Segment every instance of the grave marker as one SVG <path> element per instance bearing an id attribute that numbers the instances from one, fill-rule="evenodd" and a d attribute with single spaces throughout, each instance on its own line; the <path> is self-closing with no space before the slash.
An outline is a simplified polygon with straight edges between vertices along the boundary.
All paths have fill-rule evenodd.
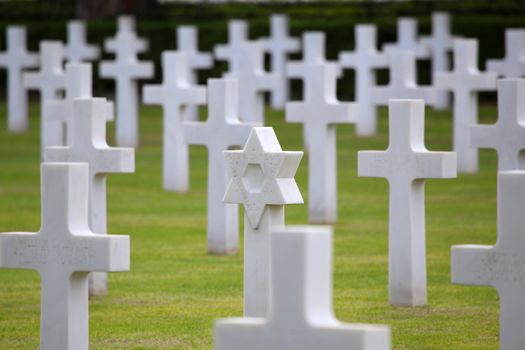
<path id="1" fill-rule="evenodd" d="M 100 57 L 100 48 L 96 45 L 89 44 L 87 41 L 86 30 L 86 22 L 79 20 L 69 20 L 67 26 L 67 42 L 64 48 L 65 57 L 68 62 L 77 63 L 88 61 L 97 61 Z"/>
<path id="2" fill-rule="evenodd" d="M 187 53 L 172 51 L 165 51 L 162 55 L 163 81 L 162 85 L 144 85 L 143 90 L 143 99 L 145 104 L 160 104 L 163 108 L 163 189 L 179 192 L 186 192 L 189 188 L 189 153 L 188 146 L 184 139 L 184 110 L 187 106 L 206 104 L 206 88 L 201 86 L 194 86 L 189 83 L 189 70 Z"/>
<path id="3" fill-rule="evenodd" d="M 28 98 L 23 82 L 23 73 L 24 69 L 37 67 L 39 59 L 37 54 L 31 53 L 27 51 L 26 37 L 27 36 L 25 27 L 19 26 L 8 26 L 6 33 L 7 44 L 5 52 L 0 53 L 0 67 L 6 69 L 7 73 L 7 129 L 11 132 L 23 132 L 27 130 L 28 126 Z"/>
<path id="4" fill-rule="evenodd" d="M 411 51 L 417 59 L 425 59 L 430 57 L 430 51 L 428 47 L 424 45 L 418 36 L 418 25 L 417 20 L 413 18 L 402 17 L 397 20 L 397 42 L 384 44 L 383 49 L 387 54 L 393 51 L 404 50 Z"/>
<path id="5" fill-rule="evenodd" d="M 390 331 L 388 327 L 359 324 L 347 324 L 339 322 L 333 313 L 332 306 L 332 233 L 329 227 L 295 227 L 277 229 L 270 234 L 271 246 L 271 257 L 270 310 L 267 318 L 234 318 L 218 320 L 215 324 L 215 350 L 288 350 L 292 349 L 311 350 L 327 349 L 332 350 L 385 350 L 390 349 Z"/>
<path id="6" fill-rule="evenodd" d="M 214 48 L 214 54 L 216 59 L 228 62 L 228 70 L 225 75 L 237 73 L 240 71 L 238 56 L 241 55 L 241 46 L 248 41 L 248 23 L 243 20 L 230 20 L 228 23 L 228 43 L 216 45 Z"/>
<path id="7" fill-rule="evenodd" d="M 502 76 L 510 78 L 517 78 L 525 76 L 525 29 L 506 29 L 505 34 L 505 57 L 502 59 L 493 59 L 487 61 L 487 71 L 495 72 Z"/>
<path id="8" fill-rule="evenodd" d="M 69 146 L 61 147 L 49 147 L 45 150 L 44 161 L 51 163 L 67 162 L 80 163 L 87 163 L 89 167 L 88 189 L 89 193 L 89 226 L 94 233 L 101 234 L 107 234 L 106 205 L 106 177 L 108 173 L 129 173 L 134 172 L 134 150 L 130 148 L 119 148 L 109 147 L 106 142 L 106 129 L 105 131 L 107 105 L 106 100 L 101 98 L 87 98 L 83 99 L 75 99 L 73 103 L 72 130 L 72 142 Z M 90 279 L 90 294 L 95 295 L 102 295 L 107 293 L 107 275 L 103 272 L 93 273 Z"/>
<path id="9" fill-rule="evenodd" d="M 38 233 L 17 232 L 0 234 L 0 267 L 38 270 L 41 281 L 40 350 L 89 350 L 88 314 L 88 272 L 93 271 L 128 271 L 130 266 L 130 251 L 129 236 L 93 234 L 88 225 L 88 164 L 47 164 L 43 163 L 41 167 L 42 213 L 42 226 Z"/>
<path id="10" fill-rule="evenodd" d="M 470 146 L 470 142 L 471 136 L 470 131 L 472 125 L 477 123 L 478 113 L 478 106 L 477 91 L 491 91 L 496 89 L 496 81 L 497 77 L 495 73 L 484 73 L 479 71 L 477 67 L 478 55 L 478 42 L 474 39 L 456 39 L 454 42 L 454 69 L 450 72 L 439 72 L 435 74 L 434 81 L 437 89 L 451 91 L 454 96 L 453 117 L 454 115 L 454 127 L 453 146 L 458 158 L 458 171 L 462 172 L 473 173 L 478 171 L 478 151 Z"/>
<path id="11" fill-rule="evenodd" d="M 390 187 L 389 214 L 389 303 L 395 306 L 418 306 L 427 304 L 426 283 L 424 184 L 427 178 L 452 178 L 456 176 L 456 155 L 452 152 L 431 152 L 426 149 L 424 143 L 424 102 L 420 100 L 390 100 L 389 105 L 389 148 L 385 151 L 359 151 L 358 156 L 358 175 L 368 177 L 381 177 L 387 179 Z"/>
<path id="12" fill-rule="evenodd" d="M 230 178 L 224 199 L 225 203 L 244 204 L 244 315 L 248 317 L 266 317 L 268 310 L 269 297 L 270 257 L 270 231 L 284 227 L 284 205 L 304 202 L 295 181 L 294 176 L 302 156 L 302 152 L 283 152 L 272 128 L 266 127 L 254 127 L 250 134 L 243 150 L 231 151 L 224 151 L 225 159 Z"/>

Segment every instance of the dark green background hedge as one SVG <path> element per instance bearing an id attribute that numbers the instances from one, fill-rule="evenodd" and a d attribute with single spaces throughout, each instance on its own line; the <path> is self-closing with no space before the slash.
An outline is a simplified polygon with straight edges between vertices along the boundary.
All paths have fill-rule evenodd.
<path id="1" fill-rule="evenodd" d="M 159 60 L 161 51 L 175 48 L 175 27 L 181 24 L 196 24 L 199 28 L 200 48 L 209 52 L 215 44 L 226 42 L 227 19 L 242 18 L 250 21 L 250 37 L 255 38 L 268 34 L 268 17 L 273 13 L 287 13 L 290 17 L 292 34 L 298 36 L 305 30 L 321 30 L 327 34 L 327 58 L 336 59 L 338 51 L 353 48 L 353 26 L 358 23 L 374 23 L 378 25 L 380 42 L 394 41 L 396 37 L 396 19 L 400 16 L 413 16 L 419 19 L 420 34 L 430 33 L 430 14 L 435 10 L 449 11 L 453 17 L 453 32 L 458 35 L 480 39 L 480 64 L 483 69 L 487 57 L 501 57 L 504 52 L 504 29 L 510 27 L 525 27 L 525 1 L 471 0 L 465 1 L 415 1 L 380 3 L 366 1 L 362 2 L 258 3 L 200 4 L 176 4 L 162 5 L 148 13 L 137 14 L 139 35 L 150 38 L 151 50 L 141 58 L 155 60 L 157 74 L 155 81 L 159 80 Z M 65 22 L 74 16 L 74 7 L 71 1 L 59 1 L 53 6 L 31 1 L 12 1 L 0 4 L 0 29 L 2 33 L 8 24 L 25 24 L 28 28 L 30 49 L 36 50 L 41 39 L 65 39 Z M 113 36 L 115 31 L 114 17 L 90 22 L 88 36 L 90 41 L 101 44 L 105 37 Z M 340 83 L 340 94 L 342 98 L 352 98 L 351 74 L 345 74 L 345 78 Z M 420 81 L 429 82 L 428 63 L 422 62 L 420 66 Z M 214 70 L 201 75 L 202 82 L 210 76 L 219 76 L 225 64 L 218 64 Z M 95 79 L 96 90 L 110 90 L 112 82 Z M 5 47 L 5 35 L 1 34 L 0 47 Z M 5 78 L 0 83 L 3 91 Z M 388 79 L 383 73 L 382 80 Z"/>

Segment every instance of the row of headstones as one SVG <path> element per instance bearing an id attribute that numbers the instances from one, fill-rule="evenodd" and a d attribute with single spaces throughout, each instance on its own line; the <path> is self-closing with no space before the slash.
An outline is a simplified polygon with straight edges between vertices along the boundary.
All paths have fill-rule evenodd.
<path id="1" fill-rule="evenodd" d="M 230 175 L 224 200 L 232 205 L 240 203 L 245 207 L 244 318 L 219 320 L 215 327 L 215 349 L 289 349 L 291 344 L 296 348 L 317 350 L 321 345 L 331 349 L 390 349 L 390 332 L 387 327 L 341 324 L 334 317 L 331 305 L 332 266 L 332 233 L 330 228 L 313 226 L 289 227 L 285 226 L 284 205 L 303 202 L 294 177 L 303 152 L 283 152 L 272 128 L 254 127 L 242 151 L 225 151 L 225 162 Z M 127 163 L 131 171 L 133 150 L 116 150 L 108 148 L 103 138 L 96 136 L 105 125 L 106 105 L 105 99 L 76 99 L 73 104 L 76 141 L 81 127 L 88 130 L 93 142 L 106 157 L 79 160 L 73 147 L 50 147 L 45 151 L 49 161 L 42 164 L 42 226 L 38 233 L 0 233 L 0 267 L 37 269 L 42 279 L 41 349 L 88 349 L 88 271 L 121 271 L 129 269 L 129 237 L 108 235 L 92 221 L 101 212 L 92 206 L 97 179 L 93 165 L 99 162 Z M 359 152 L 359 175 L 387 177 L 390 184 L 389 300 L 393 306 L 426 305 L 426 278 L 424 216 L 424 179 L 431 177 L 454 177 L 457 169 L 454 152 L 428 152 L 424 145 L 424 102 L 420 100 L 390 100 L 390 146 L 383 152 Z M 522 349 L 525 342 L 520 326 L 525 319 L 525 308 L 519 307 L 524 290 L 522 257 L 524 220 L 521 211 L 525 196 L 525 171 L 501 171 L 498 180 L 498 243 L 494 246 L 457 246 L 452 248 L 452 280 L 456 283 L 493 285 L 499 290 L 501 306 L 501 349 Z M 523 118 L 525 111 L 519 100 L 525 93 L 525 80 L 503 80 L 500 84 L 500 113 L 513 112 Z M 215 91 L 232 82 L 214 81 Z"/>

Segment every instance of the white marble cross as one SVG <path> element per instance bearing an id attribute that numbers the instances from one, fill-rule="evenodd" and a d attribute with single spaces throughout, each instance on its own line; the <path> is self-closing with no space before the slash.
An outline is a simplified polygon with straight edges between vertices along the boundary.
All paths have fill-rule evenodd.
<path id="1" fill-rule="evenodd" d="M 235 146 L 239 147 L 244 145 L 252 128 L 258 124 L 251 124 L 240 122 L 238 115 L 238 90 L 237 81 L 224 79 L 210 79 L 208 83 L 208 118 L 206 122 L 196 122 L 190 121 L 184 123 L 184 138 L 186 143 L 190 145 L 205 145 L 208 150 L 208 184 L 207 227 L 208 251 L 213 254 L 226 254 L 236 252 L 239 246 L 238 219 L 238 205 L 226 203 L 222 201 L 227 185 L 227 175 L 223 152 Z"/>
<path id="2" fill-rule="evenodd" d="M 243 20 L 230 20 L 228 23 L 228 43 L 216 45 L 214 48 L 214 54 L 217 60 L 227 61 L 228 65 L 228 70 L 226 74 L 238 73 L 240 69 L 238 57 L 241 53 L 241 46 L 248 41 L 248 23 Z"/>
<path id="3" fill-rule="evenodd" d="M 434 105 L 436 101 L 436 89 L 432 86 L 418 86 L 416 76 L 417 72 L 415 55 L 411 52 L 406 50 L 391 50 L 387 55 L 390 74 L 390 79 L 388 85 L 371 86 L 370 91 L 372 103 L 377 106 L 384 106 L 388 105 L 390 99 L 423 99 L 427 105 Z"/>
<path id="4" fill-rule="evenodd" d="M 430 57 L 430 50 L 421 40 L 418 36 L 418 25 L 417 20 L 413 18 L 402 17 L 397 20 L 397 42 L 393 43 L 388 43 L 383 45 L 383 50 L 388 53 L 393 50 L 395 51 L 400 50 L 407 50 L 413 52 L 417 59 L 425 59 Z"/>
<path id="5" fill-rule="evenodd" d="M 309 221 L 313 223 L 334 223 L 337 218 L 337 163 L 336 140 L 336 124 L 350 123 L 356 121 L 357 107 L 352 103 L 342 103 L 337 100 L 336 91 L 336 64 L 332 63 L 313 64 L 306 67 L 304 83 L 305 94 L 302 102 L 287 102 L 286 107 L 286 122 L 303 123 L 304 143 L 308 153 L 308 193 Z"/>
<path id="6" fill-rule="evenodd" d="M 289 90 L 288 81 L 286 78 L 286 65 L 289 54 L 300 51 L 300 40 L 296 38 L 289 36 L 289 27 L 287 15 L 278 14 L 270 16 L 270 37 L 262 39 L 265 51 L 270 55 L 270 72 L 279 76 L 279 85 L 272 91 L 271 98 L 271 104 L 273 109 L 280 109 L 284 108 L 285 104 L 289 99 Z"/>
<path id="7" fill-rule="evenodd" d="M 389 215 L 389 302 L 395 306 L 412 306 L 425 305 L 427 301 L 426 285 L 425 226 L 425 213 L 424 186 L 426 178 L 456 178 L 456 155 L 452 152 L 431 152 L 426 149 L 424 143 L 424 102 L 420 100 L 390 100 L 389 105 L 389 148 L 385 151 L 359 151 L 358 156 L 358 176 L 379 177 L 388 179 L 390 190 Z"/>
<path id="8" fill-rule="evenodd" d="M 224 198 L 225 203 L 244 204 L 244 315 L 248 317 L 266 317 L 268 310 L 269 297 L 270 259 L 270 233 L 273 229 L 284 227 L 284 205 L 304 202 L 294 178 L 295 173 L 302 157 L 303 152 L 283 152 L 272 127 L 254 127 L 250 134 L 243 150 L 231 151 L 225 151 L 225 159 L 230 178 Z"/>
<path id="9" fill-rule="evenodd" d="M 355 27 L 355 48 L 353 52 L 341 52 L 339 56 L 339 63 L 342 68 L 349 68 L 355 70 L 355 93 L 358 111 L 356 122 L 356 135 L 367 136 L 376 134 L 377 130 L 377 115 L 375 105 L 372 103 L 371 88 L 376 85 L 376 70 L 382 68 L 387 68 L 387 57 L 384 53 L 377 50 L 377 29 L 375 25 L 365 24 L 360 24 Z"/>
<path id="10" fill-rule="evenodd" d="M 60 99 L 60 93 L 65 90 L 66 80 L 63 68 L 63 46 L 61 42 L 55 41 L 42 41 L 40 44 L 40 71 L 36 72 L 24 72 L 24 83 L 26 88 L 40 90 L 40 99 L 41 141 L 41 156 L 43 156 L 44 149 L 49 146 L 60 145 L 63 143 L 64 132 L 62 123 L 58 121 L 54 121 L 46 120 L 43 115 L 45 102 L 47 101 Z"/>
<path id="11" fill-rule="evenodd" d="M 233 72 L 226 75 L 227 78 L 233 78 L 238 80 L 239 96 L 239 115 L 242 121 L 259 123 L 264 126 L 265 112 L 264 93 L 268 91 L 274 91 L 279 84 L 279 76 L 275 74 L 264 71 L 264 51 L 262 42 L 254 41 L 242 43 L 239 49 L 239 55 L 237 56 L 238 64 L 238 72 Z"/>
<path id="12" fill-rule="evenodd" d="M 525 76 L 525 29 L 506 29 L 505 34 L 505 57 L 502 59 L 493 59 L 487 61 L 487 71 L 495 72 L 502 76 L 510 78 L 517 78 Z"/>
<path id="13" fill-rule="evenodd" d="M 525 305 L 522 300 L 525 293 L 525 211 L 525 171 L 511 171 L 498 173 L 497 228 L 497 241 L 495 246 L 479 245 L 456 245 L 451 248 L 451 267 L 452 283 L 470 285 L 490 286 L 495 287 L 499 295 L 500 313 L 500 330 L 499 334 L 500 344 L 500 349 L 511 350 L 520 350 L 525 348 L 525 333 L 522 328 L 525 323 Z"/>
<path id="14" fill-rule="evenodd" d="M 474 39 L 454 39 L 454 69 L 450 72 L 440 72 L 436 73 L 433 80 L 437 89 L 452 91 L 454 97 L 453 110 L 454 126 L 453 147 L 457 154 L 458 160 L 458 172 L 476 173 L 478 169 L 478 151 L 470 146 L 470 133 L 472 125 L 477 123 L 478 113 L 478 106 L 477 91 L 492 91 L 496 89 L 496 83 L 497 77 L 495 73 L 485 72 L 480 72 L 477 67 L 478 57 L 478 42 Z"/>
<path id="15" fill-rule="evenodd" d="M 106 174 L 111 173 L 130 173 L 134 171 L 134 150 L 130 148 L 119 148 L 109 147 L 106 142 L 106 123 L 107 101 L 102 98 L 74 99 L 73 106 L 72 125 L 73 129 L 71 145 L 63 147 L 49 147 L 45 150 L 44 161 L 52 163 L 63 162 L 88 163 L 89 167 L 89 225 L 92 231 L 98 234 L 107 234 L 106 205 Z M 107 275 L 101 272 L 93 274 L 90 280 L 90 294 L 95 295 L 107 294 Z"/>
<path id="16" fill-rule="evenodd" d="M 66 142 L 59 145 L 71 145 L 73 141 L 73 130 L 72 126 L 73 110 L 73 102 L 75 98 L 88 98 L 92 97 L 92 66 L 88 63 L 67 63 L 65 71 L 66 86 L 65 87 L 65 97 L 61 100 L 50 100 L 44 102 L 43 118 L 47 121 L 60 122 L 64 124 L 66 131 Z M 111 121 L 114 117 L 114 107 L 112 101 L 106 101 L 107 110 L 106 115 L 106 121 Z"/>
<path id="17" fill-rule="evenodd" d="M 99 235 L 92 232 L 88 225 L 88 164 L 45 164 L 41 166 L 42 218 L 41 228 L 38 233 L 18 232 L 0 234 L 0 267 L 37 270 L 41 275 L 40 350 L 89 350 L 88 314 L 88 272 L 93 271 L 128 271 L 130 266 L 130 251 L 129 236 Z"/>
<path id="18" fill-rule="evenodd" d="M 100 64 L 100 76 L 105 78 L 114 79 L 116 82 L 116 142 L 118 146 L 137 147 L 139 143 L 138 126 L 138 104 L 139 102 L 137 80 L 149 78 L 153 77 L 153 64 L 150 62 L 139 61 L 137 57 L 138 53 L 145 52 L 148 48 L 148 42 L 143 39 L 138 38 L 134 30 L 134 21 L 132 17 L 122 16 L 118 18 L 118 31 L 116 37 L 105 40 L 105 47 L 106 51 L 115 53 L 115 61 L 102 61 Z"/>
<path id="19" fill-rule="evenodd" d="M 495 125 L 479 125 L 471 126 L 471 146 L 478 148 L 491 148 L 496 150 L 498 157 L 498 171 L 507 171 L 525 169 L 525 105 L 524 101 L 525 97 L 525 79 L 500 79 L 498 82 L 498 119 Z"/>
<path id="20" fill-rule="evenodd" d="M 144 85 L 143 90 L 143 100 L 145 104 L 160 104 L 163 108 L 163 189 L 180 192 L 186 192 L 189 188 L 189 153 L 188 146 L 184 140 L 184 132 L 183 123 L 185 115 L 183 110 L 191 105 L 201 105 L 206 103 L 206 91 L 205 87 L 190 84 L 189 79 L 190 71 L 187 54 L 182 52 L 164 51 L 162 55 L 163 81 L 162 85 Z"/>
<path id="21" fill-rule="evenodd" d="M 196 26 L 179 26 L 177 29 L 177 51 L 186 53 L 188 60 L 188 64 L 191 71 L 188 78 L 188 82 L 192 85 L 198 85 L 198 70 L 213 68 L 213 58 L 211 53 L 201 52 L 198 49 L 198 32 Z M 197 121 L 199 118 L 199 110 L 197 106 L 187 106 L 185 113 L 185 119 Z"/>
<path id="22" fill-rule="evenodd" d="M 215 350 L 289 350 L 293 349 L 310 350 L 386 350 L 390 349 L 390 327 L 361 324 L 346 324 L 337 320 L 332 309 L 332 231 L 330 227 L 299 226 L 279 229 L 270 233 L 271 247 L 271 258 L 270 309 L 267 318 L 239 318 L 221 319 L 216 321 L 214 334 Z"/>
<path id="23" fill-rule="evenodd" d="M 28 126 L 28 99 L 26 90 L 23 83 L 23 73 L 24 69 L 37 67 L 39 62 L 38 55 L 27 51 L 26 46 L 26 31 L 25 27 L 17 26 L 8 26 L 6 33 L 6 51 L 0 54 L 0 67 L 6 69 L 7 73 L 7 129 L 11 132 L 23 132 L 27 130 Z"/>
<path id="24" fill-rule="evenodd" d="M 453 41 L 454 37 L 451 33 L 451 21 L 449 13 L 439 12 L 434 12 L 432 15 L 432 31 L 431 35 L 422 37 L 421 42 L 429 48 L 431 57 L 432 71 L 433 73 L 440 72 L 445 72 L 450 70 L 450 64 L 449 53 L 453 47 Z M 450 107 L 450 97 L 447 91 L 442 91 L 437 93 L 437 99 L 434 107 L 438 109 L 446 109 Z"/>
<path id="25" fill-rule="evenodd" d="M 86 36 L 86 22 L 79 20 L 70 20 L 67 25 L 67 42 L 64 48 L 65 59 L 69 62 L 77 63 L 87 61 L 97 61 L 100 57 L 100 48 L 96 45 L 88 44 Z"/>

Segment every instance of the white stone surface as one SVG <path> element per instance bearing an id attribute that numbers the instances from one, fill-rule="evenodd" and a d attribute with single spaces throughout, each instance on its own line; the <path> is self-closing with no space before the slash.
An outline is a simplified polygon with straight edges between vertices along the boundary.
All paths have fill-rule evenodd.
<path id="1" fill-rule="evenodd" d="M 456 155 L 452 152 L 431 152 L 426 149 L 424 143 L 424 102 L 420 100 L 392 100 L 389 104 L 389 146 L 386 151 L 359 151 L 358 156 L 358 176 L 387 178 L 390 189 L 389 214 L 389 302 L 395 306 L 418 306 L 427 304 L 426 282 L 425 217 L 424 183 L 426 178 L 456 178 Z"/>
<path id="2" fill-rule="evenodd" d="M 371 88 L 376 85 L 376 69 L 388 68 L 387 61 L 387 57 L 384 53 L 377 50 L 377 29 L 375 25 L 365 24 L 360 24 L 355 27 L 355 48 L 353 52 L 344 51 L 339 54 L 339 63 L 342 68 L 351 69 L 355 70 L 355 83 L 354 87 L 358 111 L 356 122 L 356 134 L 362 136 L 369 136 L 377 133 L 377 115 L 375 106 L 372 102 Z"/>
<path id="3" fill-rule="evenodd" d="M 428 47 L 430 51 L 432 69 L 433 75 L 437 72 L 444 72 L 449 71 L 451 67 L 451 63 L 449 58 L 449 54 L 452 50 L 454 37 L 451 33 L 451 19 L 449 14 L 444 12 L 434 12 L 432 15 L 432 30 L 431 35 L 422 37 L 422 43 Z M 450 98 L 449 93 L 445 91 L 440 91 L 437 95 L 436 103 L 434 107 L 438 109 L 446 109 L 450 107 Z"/>
<path id="4" fill-rule="evenodd" d="M 40 107 L 41 133 L 40 137 L 41 151 L 41 157 L 43 157 L 44 149 L 49 146 L 60 145 L 63 143 L 64 131 L 62 122 L 56 121 L 52 121 L 44 119 L 44 105 L 46 101 L 57 100 L 61 98 L 61 93 L 65 91 L 66 80 L 63 68 L 63 44 L 58 41 L 42 41 L 40 44 L 40 70 L 37 72 L 24 72 L 24 84 L 27 89 L 39 90 L 40 94 Z"/>
<path id="5" fill-rule="evenodd" d="M 478 148 L 490 148 L 496 150 L 498 157 L 498 171 L 507 171 L 525 169 L 525 105 L 524 101 L 525 97 L 525 79 L 502 79 L 498 81 L 498 119 L 495 125 L 479 125 L 471 126 L 471 146 Z"/>
<path id="6" fill-rule="evenodd" d="M 179 26 L 177 29 L 177 51 L 186 53 L 188 60 L 188 64 L 191 71 L 188 77 L 190 85 L 198 85 L 198 70 L 213 68 L 213 58 L 211 53 L 205 52 L 200 52 L 198 48 L 198 31 L 196 26 Z M 197 106 L 187 106 L 185 112 L 185 120 L 191 120 L 198 121 L 199 117 L 199 110 Z"/>
<path id="7" fill-rule="evenodd" d="M 470 131 L 472 125 L 477 123 L 478 115 L 478 102 L 477 95 L 478 91 L 492 91 L 496 90 L 496 81 L 497 77 L 495 73 L 486 72 L 480 72 L 477 67 L 478 57 L 478 42 L 474 39 L 454 39 L 454 69 L 450 72 L 440 72 L 436 73 L 434 79 L 435 87 L 442 90 L 451 91 L 454 96 L 453 110 L 454 126 L 453 146 L 458 158 L 458 172 L 473 173 L 478 172 L 478 151 L 470 146 L 470 142 L 471 136 Z"/>
<path id="8" fill-rule="evenodd" d="M 451 253 L 451 267 L 452 283 L 470 285 L 493 286 L 499 294 L 500 312 L 500 349 L 509 350 L 520 350 L 525 348 L 525 333 L 522 326 L 525 322 L 525 305 L 522 301 L 525 290 L 524 278 L 525 272 L 524 256 L 525 244 L 525 216 L 522 211 L 525 206 L 525 172 L 519 171 L 500 172 L 498 176 L 497 242 L 495 246 L 477 245 L 460 245 L 452 246 Z"/>
<path id="9" fill-rule="evenodd" d="M 130 148 L 119 148 L 109 147 L 106 142 L 106 118 L 107 104 L 105 99 L 99 98 L 86 98 L 82 99 L 75 99 L 73 103 L 73 114 L 72 123 L 73 129 L 71 146 L 61 147 L 50 147 L 45 150 L 44 161 L 52 163 L 62 162 L 85 163 L 89 164 L 89 177 L 88 182 L 89 196 L 89 226 L 94 233 L 101 234 L 107 234 L 106 205 L 106 174 L 111 173 L 127 173 L 134 172 L 134 150 Z M 93 274 L 90 278 L 90 294 L 95 295 L 107 294 L 107 275 L 102 272 Z"/>
<path id="10" fill-rule="evenodd" d="M 397 19 L 397 41 L 394 43 L 387 43 L 383 45 L 383 50 L 387 52 L 400 50 L 407 50 L 413 52 L 417 59 L 425 59 L 430 57 L 430 49 L 420 40 L 418 32 L 418 24 L 415 18 L 402 17 Z"/>
<path id="11" fill-rule="evenodd" d="M 242 121 L 259 123 L 264 126 L 265 108 L 264 93 L 274 91 L 279 84 L 279 76 L 275 74 L 264 71 L 264 52 L 263 43 L 258 41 L 252 41 L 241 44 L 237 58 L 238 62 L 238 71 L 226 74 L 226 78 L 233 78 L 238 80 L 239 94 L 239 115 Z"/>
<path id="12" fill-rule="evenodd" d="M 223 152 L 233 147 L 240 147 L 244 145 L 252 128 L 258 124 L 251 124 L 240 122 L 238 115 L 238 90 L 237 81 L 224 79 L 209 79 L 208 84 L 208 118 L 206 122 L 197 122 L 189 121 L 184 123 L 184 138 L 186 143 L 190 145 L 203 145 L 207 147 L 208 153 L 208 178 L 207 229 L 208 251 L 213 254 L 227 254 L 237 252 L 239 245 L 239 235 L 238 204 L 225 203 L 222 201 L 228 182 Z"/>
<path id="13" fill-rule="evenodd" d="M 148 43 L 145 39 L 138 38 L 135 32 L 135 23 L 133 18 L 128 16 L 120 16 L 118 19 L 118 31 L 114 38 L 106 39 L 104 45 L 106 51 L 115 54 L 115 61 L 102 61 L 100 64 L 100 75 L 101 77 L 115 80 L 116 98 L 115 96 L 116 108 L 116 142 L 118 146 L 133 147 L 138 147 L 139 143 L 138 126 L 138 104 L 139 102 L 137 81 L 140 79 L 145 79 L 153 77 L 153 65 L 151 62 L 139 61 L 137 55 L 148 50 Z"/>
<path id="14" fill-rule="evenodd" d="M 254 127 L 250 134 L 243 150 L 233 151 L 225 151 L 225 159 L 230 178 L 224 198 L 225 203 L 242 203 L 244 208 L 244 315 L 248 317 L 266 317 L 268 310 L 269 297 L 270 257 L 270 231 L 284 227 L 284 204 L 303 203 L 301 194 L 295 181 L 294 176 L 302 156 L 302 152 L 283 152 L 272 127 Z"/>
<path id="15" fill-rule="evenodd" d="M 73 141 L 73 129 L 72 125 L 74 112 L 73 111 L 73 102 L 75 98 L 88 98 L 92 97 L 92 66 L 88 63 L 67 63 L 65 71 L 65 95 L 63 100 L 53 100 L 45 101 L 42 114 L 43 118 L 47 122 L 60 122 L 65 126 L 66 134 L 66 141 L 58 145 L 71 145 Z M 110 101 L 106 101 L 106 120 L 111 121 L 114 117 L 114 104 Z"/>
<path id="16" fill-rule="evenodd" d="M 264 45 L 264 49 L 270 56 L 270 72 L 276 74 L 279 78 L 279 85 L 272 91 L 271 98 L 271 106 L 275 109 L 283 109 L 286 103 L 289 99 L 290 94 L 288 81 L 286 78 L 286 66 L 289 54 L 298 52 L 300 49 L 300 40 L 289 35 L 289 25 L 288 16 L 281 14 L 275 14 L 270 17 L 270 37 L 262 39 Z"/>
<path id="17" fill-rule="evenodd" d="M 241 46 L 248 41 L 249 34 L 248 33 L 248 24 L 245 20 L 236 20 L 230 20 L 228 23 L 228 43 L 216 45 L 214 48 L 214 55 L 217 60 L 227 61 L 228 65 L 228 70 L 226 75 L 239 72 L 240 70 L 238 56 L 241 55 Z"/>
<path id="18" fill-rule="evenodd" d="M 0 53 L 0 68 L 7 70 L 7 130 L 10 132 L 23 132 L 27 130 L 28 126 L 28 97 L 23 82 L 23 71 L 27 68 L 33 68 L 38 66 L 39 60 L 38 55 L 27 51 L 27 39 L 26 28 L 21 26 L 8 26 L 6 32 L 6 51 Z"/>
<path id="19" fill-rule="evenodd" d="M 0 234 L 0 267 L 38 270 L 41 281 L 40 350 L 89 350 L 88 314 L 88 272 L 93 271 L 128 271 L 130 267 L 130 247 L 129 236 L 99 235 L 92 232 L 88 225 L 88 164 L 65 164 L 41 164 L 42 216 L 42 225 L 38 233 L 18 232 Z"/>
<path id="20" fill-rule="evenodd" d="M 361 324 L 347 324 L 339 322 L 334 315 L 332 308 L 332 233 L 330 227 L 293 227 L 277 230 L 270 234 L 271 246 L 271 284 L 270 310 L 267 318 L 235 318 L 218 320 L 215 324 L 215 350 L 289 350 L 293 349 L 310 350 L 324 349 L 329 350 L 385 350 L 390 349 L 390 328 L 383 326 L 376 326 Z"/>
<path id="21" fill-rule="evenodd" d="M 506 29 L 505 34 L 505 57 L 502 59 L 493 59 L 487 61 L 487 71 L 495 72 L 502 76 L 510 78 L 517 78 L 525 76 L 525 29 Z"/>
<path id="22" fill-rule="evenodd" d="M 90 44 L 87 42 L 86 27 L 86 22 L 79 20 L 69 20 L 67 26 L 67 42 L 64 48 L 65 59 L 69 62 L 76 63 L 88 61 L 97 61 L 100 57 L 100 48 L 96 45 Z"/>
<path id="23" fill-rule="evenodd" d="M 388 84 L 371 87 L 372 103 L 377 106 L 384 106 L 388 105 L 390 99 L 423 99 L 427 105 L 433 106 L 436 102 L 437 92 L 433 86 L 418 86 L 416 76 L 417 72 L 416 65 L 416 60 L 413 52 L 406 50 L 390 50 L 387 56 L 390 74 L 390 80 Z"/>
<path id="24" fill-rule="evenodd" d="M 308 153 L 308 201 L 309 221 L 313 223 L 334 223 L 337 219 L 337 172 L 336 125 L 355 122 L 357 113 L 357 106 L 352 103 L 342 103 L 337 100 L 336 91 L 336 74 L 337 66 L 331 62 L 322 64 L 313 64 L 306 67 L 304 86 L 305 94 L 302 102 L 287 102 L 285 117 L 287 122 L 302 123 L 305 147 Z"/>
<path id="25" fill-rule="evenodd" d="M 159 85 L 144 85 L 143 90 L 143 99 L 145 104 L 160 104 L 163 109 L 163 187 L 168 191 L 185 192 L 189 190 L 189 153 L 188 146 L 184 139 L 184 128 L 183 124 L 185 116 L 184 111 L 187 106 L 206 104 L 206 88 L 202 86 L 195 86 L 190 83 L 190 71 L 187 53 L 172 51 L 165 51 L 162 55 L 163 83 Z"/>

